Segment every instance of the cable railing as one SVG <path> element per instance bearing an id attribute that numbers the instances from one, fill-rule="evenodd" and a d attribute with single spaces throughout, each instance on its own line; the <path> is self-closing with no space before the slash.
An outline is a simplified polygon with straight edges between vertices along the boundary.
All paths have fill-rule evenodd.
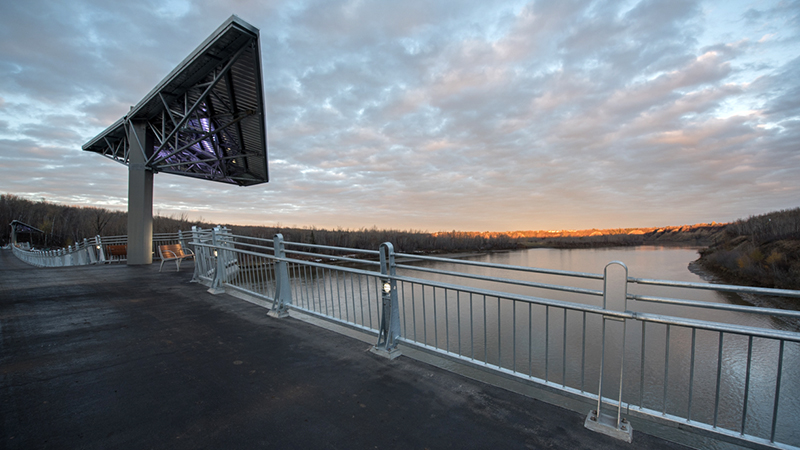
<path id="1" fill-rule="evenodd" d="M 405 345 L 522 381 L 569 398 L 595 403 L 585 422 L 589 428 L 630 441 L 633 421 L 641 419 L 692 431 L 698 434 L 756 448 L 800 448 L 800 432 L 792 420 L 800 411 L 800 334 L 793 329 L 777 329 L 736 321 L 739 316 L 780 316 L 792 321 L 800 317 L 797 311 L 700 301 L 673 295 L 675 290 L 691 292 L 701 290 L 798 298 L 800 291 L 643 279 L 629 276 L 627 266 L 614 260 L 599 274 L 551 270 L 395 252 L 389 242 L 374 251 L 284 241 L 280 234 L 269 240 L 233 235 L 228 230 L 193 230 L 191 243 L 196 252 L 195 279 L 209 285 L 214 292 L 228 291 L 264 302 L 278 318 L 295 311 L 372 334 L 376 339 L 375 351 L 394 358 Z M 669 289 L 669 296 L 649 294 Z"/>

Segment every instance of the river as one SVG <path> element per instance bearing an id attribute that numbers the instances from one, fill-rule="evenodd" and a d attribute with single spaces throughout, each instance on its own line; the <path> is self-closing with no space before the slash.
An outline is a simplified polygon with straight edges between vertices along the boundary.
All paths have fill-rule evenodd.
<path id="1" fill-rule="evenodd" d="M 761 438 L 770 439 L 776 393 L 779 397 L 775 441 L 800 446 L 800 429 L 793 420 L 800 412 L 800 344 L 786 340 L 782 350 L 779 340 L 756 338 L 750 342 L 746 336 L 710 331 L 679 326 L 628 321 L 625 336 L 624 400 L 649 410 L 738 431 Z M 403 336 L 457 354 L 551 382 L 596 393 L 599 376 L 601 317 L 560 308 L 535 305 L 426 287 L 414 283 L 400 285 Z M 631 277 L 705 283 L 709 282 L 689 269 L 689 263 L 697 259 L 697 248 L 653 246 L 586 249 L 532 249 L 471 256 L 465 259 L 490 263 L 601 274 L 610 261 L 624 262 Z M 630 301 L 628 308 L 635 311 L 769 329 L 797 331 L 796 322 L 760 315 Z M 590 288 L 602 290 L 602 281 L 506 271 L 448 263 L 419 261 L 412 265 L 433 269 Z M 744 304 L 742 297 L 712 291 L 633 285 L 629 292 L 718 303 Z M 604 396 L 617 396 L 623 326 L 610 322 L 606 347 L 612 356 L 606 357 Z M 602 298 L 529 287 L 504 285 L 503 292 L 602 306 Z M 408 268 L 398 271 L 400 275 L 501 291 L 497 283 L 422 272 Z M 622 268 L 613 264 L 609 272 L 622 280 Z M 780 390 L 776 389 L 779 364 L 781 368 Z"/>

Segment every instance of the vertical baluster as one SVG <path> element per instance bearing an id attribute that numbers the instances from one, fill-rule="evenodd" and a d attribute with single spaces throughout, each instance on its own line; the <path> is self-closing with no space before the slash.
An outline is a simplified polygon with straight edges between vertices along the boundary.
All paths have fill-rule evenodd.
<path id="1" fill-rule="evenodd" d="M 372 299 L 372 295 L 369 286 L 369 279 L 368 277 L 366 282 L 367 286 L 366 288 L 367 294 L 367 316 L 369 319 L 369 328 L 373 328 L 372 324 L 373 322 L 371 305 Z M 374 276 L 375 283 L 377 289 L 378 278 Z M 376 296 L 381 296 L 380 292 L 376 291 Z M 377 302 L 380 300 L 376 300 L 376 304 Z"/>
<path id="2" fill-rule="evenodd" d="M 240 259 L 242 262 L 242 266 L 239 271 L 239 275 L 238 277 L 244 285 L 249 291 L 256 292 L 256 286 L 254 282 L 254 266 L 253 262 L 254 258 L 252 255 L 240 254 Z"/>
<path id="3" fill-rule="evenodd" d="M 325 284 L 325 270 L 326 269 L 322 268 L 320 276 L 320 268 L 317 268 L 317 294 L 319 301 L 320 305 L 319 309 L 322 310 L 324 304 L 325 314 L 326 316 L 330 316 L 327 299 Z"/>
<path id="4" fill-rule="evenodd" d="M 563 318 L 563 326 L 562 349 L 562 387 L 566 387 L 566 354 L 567 332 L 567 311 L 565 307 L 563 310 L 564 313 Z"/>
<path id="5" fill-rule="evenodd" d="M 356 295 L 354 277 L 358 277 L 358 274 L 349 273 L 348 275 L 350 282 L 350 292 L 349 296 L 351 300 L 350 304 L 352 308 L 353 317 L 352 322 L 357 323 Z M 345 299 L 348 298 L 347 294 L 345 294 Z"/>
<path id="6" fill-rule="evenodd" d="M 488 363 L 488 349 L 487 326 L 486 302 L 486 296 L 484 293 L 483 298 L 483 320 L 484 342 L 484 363 Z"/>
<path id="7" fill-rule="evenodd" d="M 512 371 L 516 372 L 516 314 L 516 301 L 511 299 L 512 303 Z"/>
<path id="8" fill-rule="evenodd" d="M 776 381 L 772 421 L 770 440 L 771 444 L 775 442 L 775 438 L 778 415 L 780 392 L 782 374 L 783 358 L 785 343 L 786 342 L 781 338 L 779 348 L 778 363 Z"/>
<path id="9" fill-rule="evenodd" d="M 402 310 L 403 332 L 403 336 L 408 336 L 407 329 L 407 312 L 405 300 L 405 287 L 406 283 L 401 281 L 400 286 L 401 294 Z"/>
<path id="10" fill-rule="evenodd" d="M 528 318 L 529 316 L 528 331 L 528 373 L 529 377 L 532 377 L 532 303 L 528 302 Z"/>
<path id="11" fill-rule="evenodd" d="M 585 361 L 586 339 L 586 311 L 582 311 L 582 340 L 581 363 L 581 392 L 584 392 L 585 386 Z"/>
<path id="12" fill-rule="evenodd" d="M 434 286 L 432 287 L 433 299 L 433 311 L 434 333 L 434 347 L 438 348 L 438 323 L 436 295 L 436 287 Z"/>
<path id="13" fill-rule="evenodd" d="M 640 369 L 640 388 L 639 409 L 642 410 L 643 408 L 643 394 L 644 390 L 645 370 L 645 361 L 646 331 L 646 321 L 641 322 L 642 327 L 641 336 L 641 346 Z"/>
<path id="14" fill-rule="evenodd" d="M 359 286 L 359 307 L 361 314 L 361 323 L 362 325 L 366 325 L 366 323 L 364 317 L 364 307 L 363 309 L 364 304 L 363 295 L 362 276 L 360 275 L 358 276 Z M 406 335 L 404 329 L 404 336 Z"/>
<path id="15" fill-rule="evenodd" d="M 446 351 L 449 352 L 449 318 L 448 295 L 448 291 L 445 287 L 444 292 L 445 315 L 445 324 L 446 346 Z"/>
<path id="16" fill-rule="evenodd" d="M 347 322 L 350 322 L 349 314 L 349 310 L 347 290 L 347 280 L 348 274 L 345 272 L 341 272 L 342 281 L 339 284 L 337 275 L 337 294 L 342 295 L 339 289 L 340 284 L 343 292 L 343 296 L 345 308 L 345 317 Z"/>
<path id="17" fill-rule="evenodd" d="M 417 334 L 416 317 L 415 284 L 411 282 L 411 294 L 412 300 L 411 298 L 412 308 L 412 326 L 414 338 L 414 342 L 418 342 Z"/>
<path id="18" fill-rule="evenodd" d="M 382 305 L 383 283 L 381 279 L 376 278 L 376 288 L 378 289 L 376 292 L 377 297 L 376 300 L 376 319 L 380 325 L 380 317 Z"/>
<path id="19" fill-rule="evenodd" d="M 312 293 L 311 282 L 314 281 L 314 277 L 311 276 L 311 266 L 303 265 L 303 285 L 306 289 L 306 308 L 310 311 L 314 311 L 314 305 Z"/>
<path id="20" fill-rule="evenodd" d="M 256 292 L 262 295 L 267 296 L 265 279 L 265 267 L 268 260 L 262 256 L 259 261 L 261 262 L 253 268 L 252 277 L 255 292 Z"/>
<path id="21" fill-rule="evenodd" d="M 336 317 L 337 310 L 335 306 L 334 292 L 333 287 L 333 277 L 331 269 L 327 269 L 327 275 L 326 277 L 328 281 L 328 286 L 330 293 L 330 303 L 331 317 Z M 326 291 L 326 303 L 327 301 L 327 289 Z"/>
<path id="22" fill-rule="evenodd" d="M 665 350 L 665 367 L 664 371 L 663 392 L 663 408 L 662 415 L 666 415 L 667 405 L 668 382 L 669 364 L 669 356 L 670 336 L 670 332 L 671 328 L 669 324 L 666 325 Z"/>
<path id="23" fill-rule="evenodd" d="M 501 350 L 501 302 L 499 296 L 497 299 L 497 328 L 498 350 L 498 367 L 502 367 Z"/>
<path id="24" fill-rule="evenodd" d="M 248 290 L 252 290 L 247 282 L 247 271 L 249 266 L 247 263 L 249 255 L 240 253 L 236 256 L 239 262 L 239 269 L 238 273 L 234 276 L 229 279 L 229 284 Z M 155 241 L 153 245 L 157 245 Z"/>
<path id="25" fill-rule="evenodd" d="M 741 435 L 745 435 L 745 429 L 748 403 L 751 367 L 752 361 L 752 356 L 753 336 L 751 335 L 748 339 L 748 345 L 747 362 L 746 371 L 744 392 L 743 397 L 743 405 L 741 425 Z"/>
<path id="26" fill-rule="evenodd" d="M 338 307 L 339 315 L 339 319 L 343 319 L 342 303 L 341 302 L 342 298 L 341 291 L 340 273 L 337 269 L 335 272 L 336 290 L 336 295 Z M 347 305 L 345 300 L 345 310 Z"/>
<path id="27" fill-rule="evenodd" d="M 473 295 L 471 292 L 469 297 L 470 303 L 470 356 L 474 361 L 474 324 L 473 301 Z"/>
<path id="28" fill-rule="evenodd" d="M 714 413 L 713 426 L 715 429 L 717 425 L 719 406 L 720 397 L 721 375 L 722 364 L 723 346 L 723 332 L 719 332 L 718 357 L 717 371 L 716 378 L 716 389 L 715 398 Z"/>
<path id="29" fill-rule="evenodd" d="M 423 328 L 423 340 L 426 346 L 428 345 L 427 334 L 427 316 L 426 311 L 425 284 L 421 285 L 422 308 Z"/>
<path id="30" fill-rule="evenodd" d="M 460 301 L 460 291 L 456 291 L 457 296 L 456 299 L 457 316 L 458 318 L 457 324 L 458 346 L 458 355 L 462 356 L 461 342 L 462 338 L 461 333 L 461 324 Z"/>
<path id="31" fill-rule="evenodd" d="M 690 364 L 689 391 L 688 396 L 687 422 L 691 422 L 691 417 L 693 394 L 693 385 L 695 366 L 696 342 L 696 329 L 694 326 L 692 329 L 691 351 Z"/>
<path id="32" fill-rule="evenodd" d="M 545 318 L 546 322 L 545 331 L 545 381 L 549 381 L 549 305 L 545 305 L 546 313 Z"/>

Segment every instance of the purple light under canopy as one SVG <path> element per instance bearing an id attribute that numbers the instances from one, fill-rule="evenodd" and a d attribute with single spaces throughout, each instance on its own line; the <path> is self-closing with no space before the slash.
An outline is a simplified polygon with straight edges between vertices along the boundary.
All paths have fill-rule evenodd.
<path id="1" fill-rule="evenodd" d="M 129 148 L 127 128 L 134 122 L 146 122 L 148 137 L 147 167 L 154 172 L 162 172 L 245 186 L 268 182 L 267 145 L 258 30 L 233 15 L 125 116 L 92 140 L 83 146 L 83 150 L 96 152 L 124 164 L 129 165 Z"/>

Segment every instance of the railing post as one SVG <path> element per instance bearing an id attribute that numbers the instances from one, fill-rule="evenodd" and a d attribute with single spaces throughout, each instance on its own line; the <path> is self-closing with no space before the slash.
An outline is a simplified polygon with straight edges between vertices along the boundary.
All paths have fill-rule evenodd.
<path id="1" fill-rule="evenodd" d="M 107 260 L 102 242 L 102 239 L 98 234 L 95 238 L 95 242 L 97 247 L 98 253 L 98 262 L 104 263 L 108 261 Z"/>
<path id="2" fill-rule="evenodd" d="M 399 306 L 397 292 L 395 256 L 393 245 L 389 241 L 380 245 L 380 265 L 382 277 L 382 304 L 379 336 L 376 345 L 371 348 L 372 352 L 391 359 L 398 357 L 401 353 L 397 347 L 398 341 L 401 336 L 399 317 Z"/>
<path id="3" fill-rule="evenodd" d="M 196 283 L 201 281 L 200 274 L 207 273 L 206 265 L 208 250 L 205 246 L 196 245 L 201 243 L 201 230 L 196 226 L 192 226 L 191 232 L 192 240 L 191 242 L 193 250 L 195 254 L 195 262 L 193 276 L 190 282 Z"/>
<path id="4" fill-rule="evenodd" d="M 178 241 L 182 248 L 189 248 L 187 245 L 187 243 L 184 235 L 181 230 L 178 230 Z"/>
<path id="5" fill-rule="evenodd" d="M 84 244 L 88 257 L 88 263 L 93 265 L 97 263 L 97 258 L 96 249 L 95 245 L 89 243 L 89 240 L 86 238 L 84 238 Z"/>
<path id="6" fill-rule="evenodd" d="M 273 306 L 268 315 L 279 318 L 286 317 L 289 315 L 289 306 L 292 302 L 290 280 L 288 270 L 288 264 L 284 259 L 286 256 L 283 237 L 281 233 L 274 235 L 273 244 L 274 253 L 276 260 L 274 267 L 276 283 L 276 293 L 273 302 Z"/>
<path id="7" fill-rule="evenodd" d="M 626 319 L 618 317 L 604 315 L 602 319 L 601 358 L 599 376 L 598 402 L 595 410 L 590 411 L 585 420 L 585 428 L 628 442 L 632 442 L 632 428 L 626 419 L 621 417 L 622 405 L 626 327 Z M 608 321 L 622 322 L 622 332 L 621 339 L 618 343 L 620 348 L 619 395 L 616 414 L 610 415 L 603 412 L 603 384 L 606 361 L 607 339 L 606 326 Z M 604 273 L 603 302 L 603 309 L 611 311 L 625 312 L 627 308 L 627 290 L 628 270 L 626 265 L 619 261 L 612 261 L 605 266 Z M 617 292 L 612 295 L 609 291 L 609 283 L 608 268 L 613 265 L 620 265 L 624 270 L 624 279 L 621 293 Z"/>
<path id="8" fill-rule="evenodd" d="M 225 291 L 222 284 L 225 279 L 225 266 L 222 248 L 221 248 L 219 240 L 219 235 L 220 228 L 215 226 L 212 230 L 212 237 L 213 253 L 215 256 L 216 264 L 216 268 L 214 272 L 214 276 L 212 281 L 211 286 L 208 290 L 209 293 L 216 294 L 224 293 Z"/>

